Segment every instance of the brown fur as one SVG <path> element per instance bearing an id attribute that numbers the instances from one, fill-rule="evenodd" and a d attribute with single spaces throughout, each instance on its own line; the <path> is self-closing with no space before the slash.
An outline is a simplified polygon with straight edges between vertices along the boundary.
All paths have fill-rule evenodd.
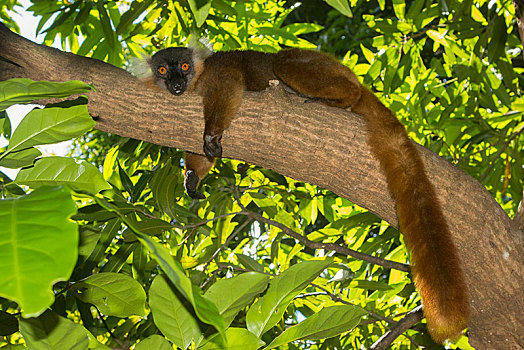
<path id="1" fill-rule="evenodd" d="M 365 117 L 369 131 L 368 143 L 384 171 L 391 194 L 395 198 L 400 227 L 411 255 L 412 272 L 416 286 L 421 296 L 429 331 L 436 342 L 457 338 L 466 326 L 469 315 L 469 303 L 460 260 L 433 186 L 426 176 L 423 162 L 414 144 L 410 141 L 404 128 L 391 111 L 382 104 L 374 94 L 360 84 L 352 71 L 328 55 L 313 51 L 290 49 L 271 54 L 248 51 L 219 52 L 207 58 L 202 66 L 199 62 L 193 63 L 199 68 L 189 88 L 196 90 L 203 98 L 205 123 L 204 139 L 205 145 L 211 138 L 219 146 L 222 133 L 229 125 L 240 105 L 244 90 L 257 91 L 265 89 L 271 79 L 277 78 L 297 93 L 330 106 L 344 108 L 348 107 Z M 189 153 L 186 157 L 186 168 L 195 172 L 200 180 L 213 165 L 213 158 Z"/>

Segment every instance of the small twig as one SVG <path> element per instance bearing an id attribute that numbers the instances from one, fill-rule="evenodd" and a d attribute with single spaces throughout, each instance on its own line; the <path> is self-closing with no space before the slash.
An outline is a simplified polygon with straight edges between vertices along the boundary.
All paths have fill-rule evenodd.
<path id="1" fill-rule="evenodd" d="M 383 350 L 388 349 L 392 342 L 408 329 L 423 319 L 422 306 L 418 306 L 410 312 L 403 318 L 394 326 L 390 329 L 371 346 L 369 350 Z"/>
<path id="2" fill-rule="evenodd" d="M 186 229 L 201 226 L 206 224 L 209 222 L 215 221 L 222 218 L 234 215 L 240 214 L 243 212 L 231 212 L 233 213 L 228 213 L 213 217 L 213 218 L 200 222 L 192 224 L 188 224 L 178 227 L 185 230 Z"/>
<path id="3" fill-rule="evenodd" d="M 260 222 L 266 223 L 266 224 L 280 228 L 285 234 L 294 238 L 301 243 L 310 248 L 315 249 L 324 249 L 330 251 L 335 251 L 335 252 L 377 265 L 406 272 L 410 271 L 409 265 L 388 260 L 376 257 L 356 251 L 352 249 L 332 243 L 317 242 L 309 240 L 308 238 L 292 230 L 286 226 L 276 221 L 265 218 L 259 214 L 252 212 L 248 212 L 245 214 Z"/>
<path id="4" fill-rule="evenodd" d="M 177 244 L 179 245 L 176 246 L 180 246 L 184 244 L 186 240 L 187 241 L 196 231 L 196 227 L 192 228 L 191 232 L 185 236 L 181 242 Z"/>
<path id="5" fill-rule="evenodd" d="M 106 321 L 102 314 L 98 308 L 99 307 L 94 306 L 98 314 L 99 318 L 102 322 L 104 326 L 108 332 L 111 338 L 123 349 L 124 343 L 117 338 L 112 331 L 106 322 Z"/>
<path id="6" fill-rule="evenodd" d="M 234 189 L 233 194 L 239 207 L 244 211 L 238 213 L 240 214 L 249 216 L 257 221 L 280 228 L 285 234 L 294 238 L 306 246 L 313 249 L 324 249 L 330 251 L 334 251 L 341 254 L 365 261 L 369 263 L 405 272 L 410 272 L 410 268 L 408 264 L 400 263 L 376 257 L 366 254 L 332 243 L 327 243 L 311 241 L 306 237 L 296 232 L 284 225 L 276 221 L 266 218 L 259 214 L 247 210 L 240 200 L 240 197 L 236 187 L 232 186 L 231 182 L 227 179 L 226 180 Z"/>
<path id="7" fill-rule="evenodd" d="M 204 268 L 204 272 L 206 271 L 211 261 L 212 261 L 216 258 L 220 251 L 224 250 L 228 245 L 233 238 L 243 229 L 254 220 L 250 219 L 247 219 L 246 221 L 237 227 L 233 233 L 229 235 L 225 241 L 215 252 L 209 260 L 205 265 Z M 202 283 L 201 288 L 204 288 L 211 280 L 216 274 L 214 273 L 209 277 Z"/>
<path id="8" fill-rule="evenodd" d="M 310 284 L 314 287 L 321 290 L 327 294 L 333 301 L 342 303 L 347 305 L 351 305 L 358 306 L 345 300 L 341 298 L 337 295 L 330 292 L 326 289 L 325 288 L 315 284 Z M 385 317 L 378 314 L 373 311 L 365 309 L 369 314 L 371 316 L 376 319 L 392 324 L 396 324 L 399 322 L 389 318 Z"/>

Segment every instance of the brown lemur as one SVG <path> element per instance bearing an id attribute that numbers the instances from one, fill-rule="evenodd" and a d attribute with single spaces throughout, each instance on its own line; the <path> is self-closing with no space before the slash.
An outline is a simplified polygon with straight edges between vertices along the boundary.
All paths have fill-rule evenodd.
<path id="1" fill-rule="evenodd" d="M 456 339 L 467 325 L 469 314 L 469 303 L 460 260 L 433 186 L 426 176 L 423 162 L 414 144 L 410 141 L 404 128 L 390 110 L 384 106 L 372 92 L 361 84 L 351 70 L 328 55 L 315 51 L 296 49 L 283 50 L 275 54 L 252 51 L 239 51 L 219 52 L 203 57 L 196 49 L 176 47 L 158 51 L 150 60 L 154 83 L 176 95 L 195 90 L 203 99 L 205 124 L 203 150 L 206 156 L 186 152 L 185 188 L 192 198 L 204 198 L 197 188 L 199 182 L 210 170 L 216 157 L 222 156 L 221 137 L 241 104 L 244 91 L 260 91 L 269 87 L 269 81 L 277 79 L 297 94 L 330 106 L 350 109 L 365 118 L 369 132 L 368 142 L 374 155 L 378 159 L 386 177 L 390 191 L 395 200 L 400 228 L 411 256 L 411 268 L 416 286 L 421 296 L 429 331 L 435 341 L 442 342 L 448 339 Z"/>

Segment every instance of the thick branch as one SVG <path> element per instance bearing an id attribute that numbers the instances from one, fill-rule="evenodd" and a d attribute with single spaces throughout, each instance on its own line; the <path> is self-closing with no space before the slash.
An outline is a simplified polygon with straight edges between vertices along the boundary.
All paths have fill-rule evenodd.
<path id="1" fill-rule="evenodd" d="M 306 104 L 298 97 L 280 96 L 278 88 L 264 93 L 246 93 L 242 108 L 223 138 L 224 156 L 260 165 L 296 179 L 306 181 L 330 190 L 368 209 L 393 225 L 397 225 L 394 203 L 388 192 L 384 177 L 366 142 L 368 132 L 361 117 L 350 112 L 312 103 Z M 472 317 L 469 324 L 471 344 L 479 348 L 516 349 L 524 345 L 524 334 L 519 330 L 524 322 L 524 270 L 522 266 L 524 251 L 522 237 L 513 226 L 510 219 L 480 183 L 428 150 L 419 147 L 430 178 L 434 183 L 455 241 L 463 262 L 472 302 Z M 123 70 L 93 59 L 78 56 L 35 44 L 17 35 L 0 25 L 0 56 L 21 66 L 0 59 L 0 80 L 18 77 L 26 77 L 36 80 L 66 81 L 72 79 L 80 79 L 95 86 L 96 91 L 89 93 L 89 111 L 98 122 L 97 129 L 124 136 L 195 152 L 201 152 L 203 124 L 201 98 L 190 93 L 176 98 L 168 93 L 145 88 L 140 82 Z"/>

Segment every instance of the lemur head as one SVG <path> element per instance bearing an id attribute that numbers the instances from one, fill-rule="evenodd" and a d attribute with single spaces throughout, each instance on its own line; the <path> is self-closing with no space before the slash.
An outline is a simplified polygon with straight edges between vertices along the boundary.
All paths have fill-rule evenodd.
<path id="1" fill-rule="evenodd" d="M 154 82 L 159 86 L 175 95 L 181 95 L 196 81 L 195 76 L 199 76 L 203 59 L 192 48 L 178 47 L 170 47 L 162 50 L 156 53 L 151 57 L 150 62 Z"/>

